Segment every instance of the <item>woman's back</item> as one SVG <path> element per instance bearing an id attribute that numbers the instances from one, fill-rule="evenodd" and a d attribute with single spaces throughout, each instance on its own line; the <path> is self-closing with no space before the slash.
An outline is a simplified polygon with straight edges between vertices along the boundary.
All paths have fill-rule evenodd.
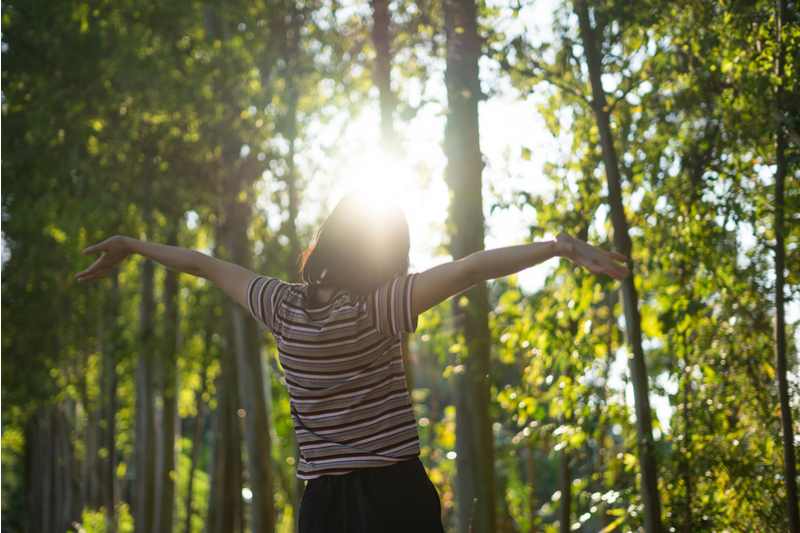
<path id="1" fill-rule="evenodd" d="M 345 292 L 335 293 L 325 304 L 314 301 L 311 286 L 288 284 L 275 279 L 256 277 L 248 288 L 249 309 L 262 326 L 274 335 L 290 395 L 291 410 L 301 453 L 297 477 L 311 479 L 327 474 L 343 474 L 358 468 L 387 465 L 418 455 L 420 450 L 416 424 L 404 377 L 399 331 L 414 332 L 417 318 L 410 314 L 410 296 L 414 275 L 396 278 L 367 296 L 357 297 Z"/>

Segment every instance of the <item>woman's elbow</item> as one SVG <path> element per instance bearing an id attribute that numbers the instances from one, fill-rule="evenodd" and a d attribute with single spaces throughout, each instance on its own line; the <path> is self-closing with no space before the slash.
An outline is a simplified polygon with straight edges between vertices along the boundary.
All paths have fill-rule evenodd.
<path id="1" fill-rule="evenodd" d="M 462 292 L 485 280 L 479 267 L 478 261 L 477 261 L 472 257 L 468 257 L 461 261 L 462 271 L 459 277 L 463 283 Z"/>

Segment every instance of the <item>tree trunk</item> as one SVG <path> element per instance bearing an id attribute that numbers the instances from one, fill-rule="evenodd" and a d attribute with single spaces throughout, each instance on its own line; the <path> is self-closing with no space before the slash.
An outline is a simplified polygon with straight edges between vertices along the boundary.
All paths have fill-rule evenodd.
<path id="1" fill-rule="evenodd" d="M 486 284 L 482 283 L 453 299 L 452 308 L 458 338 L 463 347 L 458 363 L 464 370 L 456 373 L 453 382 L 453 398 L 456 409 L 456 486 L 458 498 L 457 525 L 459 533 L 470 531 L 494 533 L 496 525 L 492 432 L 488 408 L 490 403 L 488 301 Z M 445 175 L 452 197 L 447 228 L 451 236 L 450 251 L 454 261 L 484 249 L 484 220 L 482 208 L 481 179 L 483 164 L 479 143 L 478 102 L 481 97 L 478 73 L 478 59 L 480 55 L 480 40 L 477 33 L 476 6 L 474 0 L 444 0 L 447 41 L 447 64 L 445 76 L 448 98 L 448 111 L 444 145 L 448 161 Z"/>
<path id="2" fill-rule="evenodd" d="M 784 191 L 787 168 L 786 154 L 787 142 L 784 129 L 778 126 L 776 136 L 775 211 L 775 288 L 776 321 L 775 328 L 775 350 L 784 452 L 784 474 L 787 508 L 787 516 L 790 533 L 800 533 L 800 514 L 798 510 L 798 496 L 793 424 L 787 374 L 785 305 L 784 289 L 785 285 L 784 271 L 785 267 L 785 196 Z M 782 30 L 787 17 L 787 0 L 780 0 L 776 16 L 776 34 L 779 48 L 776 60 L 776 75 L 779 81 L 785 78 L 785 44 L 782 38 Z M 778 117 L 782 116 L 783 85 L 779 83 L 775 86 L 774 114 Z"/>
<path id="3" fill-rule="evenodd" d="M 534 453 L 535 451 L 535 441 L 536 437 L 533 433 L 531 436 L 525 439 L 525 444 L 527 453 L 525 462 L 526 474 L 526 483 L 529 487 L 530 493 L 528 500 L 528 504 L 530 511 L 530 525 L 527 533 L 536 533 L 537 529 L 536 503 L 536 469 Z"/>
<path id="4" fill-rule="evenodd" d="M 373 66 L 373 83 L 379 90 L 381 117 L 381 144 L 385 151 L 396 150 L 397 146 L 395 133 L 393 125 L 393 113 L 396 107 L 396 98 L 391 89 L 391 63 L 392 59 L 391 48 L 392 36 L 390 28 L 389 0 L 369 0 L 373 15 L 372 39 L 377 53 Z"/>
<path id="5" fill-rule="evenodd" d="M 194 473 L 199 457 L 200 448 L 202 447 L 203 435 L 205 424 L 205 403 L 204 396 L 207 390 L 206 379 L 207 381 L 207 364 L 211 338 L 210 328 L 206 328 L 205 362 L 201 376 L 201 390 L 196 396 L 197 412 L 192 442 L 192 451 L 190 467 L 188 472 L 186 504 L 186 515 L 184 533 L 191 533 L 191 520 L 194 508 L 192 504 L 193 500 L 193 489 Z"/>
<path id="6" fill-rule="evenodd" d="M 153 361 L 155 307 L 154 294 L 154 269 L 152 261 L 144 260 L 142 265 L 141 284 L 140 323 L 140 351 L 136 368 L 137 384 L 136 415 L 136 450 L 134 523 L 137 529 L 147 529 L 153 524 L 155 500 L 155 472 L 156 468 L 154 419 L 155 415 Z"/>
<path id="7" fill-rule="evenodd" d="M 66 406 L 63 403 L 59 405 L 43 406 L 33 415 L 27 425 L 25 439 L 25 493 L 23 523 L 23 531 L 35 533 L 61 533 L 71 528 L 73 521 L 79 520 L 83 504 L 76 495 L 80 492 L 80 478 L 76 473 L 70 434 L 69 420 L 64 410 Z"/>
<path id="8" fill-rule="evenodd" d="M 272 489 L 271 448 L 264 395 L 260 353 L 260 331 L 257 322 L 251 318 L 245 309 L 230 298 L 225 298 L 226 305 L 231 321 L 231 330 L 226 337 L 232 344 L 237 372 L 229 377 L 230 382 L 238 378 L 238 398 L 231 393 L 229 400 L 232 404 L 241 406 L 244 415 L 245 437 L 248 461 L 248 480 L 252 494 L 250 530 L 254 532 L 274 531 L 274 505 Z M 218 234 L 219 241 L 223 243 L 226 253 L 226 261 L 250 268 L 252 253 L 247 237 L 251 204 L 238 201 L 239 192 L 246 189 L 247 180 L 251 177 L 239 156 L 241 141 L 224 129 L 221 162 L 231 173 L 225 176 L 223 189 L 228 192 L 223 202 L 225 222 Z M 230 37 L 228 10 L 222 9 L 217 20 L 211 6 L 206 4 L 206 28 L 210 36 L 220 34 L 226 42 Z M 215 83 L 215 93 L 222 94 L 219 85 Z"/>
<path id="9" fill-rule="evenodd" d="M 214 414 L 214 449 L 212 465 L 209 510 L 207 518 L 208 533 L 231 533 L 244 530 L 243 523 L 241 437 L 237 404 L 238 400 L 238 393 L 236 357 L 233 353 L 228 339 L 232 334 L 228 325 L 223 342 L 223 350 L 221 356 L 221 370 L 216 380 L 217 400 L 217 407 Z"/>
<path id="10" fill-rule="evenodd" d="M 560 523 L 559 528 L 559 533 L 569 533 L 571 528 L 571 499 L 572 475 L 570 462 L 571 456 L 570 450 L 565 447 L 559 454 L 558 471 L 558 485 L 561 493 L 558 514 Z"/>
<path id="11" fill-rule="evenodd" d="M 391 88 L 390 78 L 392 57 L 391 47 L 393 38 L 390 28 L 389 0 L 370 0 L 373 22 L 371 35 L 376 51 L 376 56 L 373 65 L 373 83 L 379 90 L 381 117 L 381 146 L 385 154 L 400 158 L 401 154 L 401 146 L 393 124 L 393 114 L 396 108 L 397 99 Z M 401 349 L 407 388 L 410 392 L 413 387 L 413 366 L 410 359 L 409 342 L 409 335 L 405 332 L 401 332 Z"/>
<path id="12" fill-rule="evenodd" d="M 690 457 L 692 456 L 692 431 L 690 401 L 691 381 L 691 374 L 692 374 L 686 337 L 686 330 L 682 335 L 684 358 L 683 409 L 684 427 L 684 443 L 680 450 L 683 470 L 683 479 L 685 491 L 684 512 L 684 532 L 691 533 L 693 529 L 693 518 L 692 507 L 693 499 L 692 488 L 691 465 Z"/>
<path id="13" fill-rule="evenodd" d="M 566 446 L 559 452 L 558 467 L 558 484 L 561 495 L 558 514 L 560 524 L 559 529 L 560 533 L 569 533 L 571 529 L 572 476 L 571 461 L 573 453 L 570 447 Z M 560 425 L 573 424 L 573 405 L 564 399 L 564 412 L 559 415 L 558 419 Z M 572 344 L 570 352 L 578 347 L 574 344 L 578 328 L 578 321 L 570 318 L 568 327 Z M 562 374 L 572 381 L 575 379 L 574 365 L 567 358 Z M 588 238 L 589 222 L 579 229 L 577 236 L 579 240 L 586 241 Z"/>
<path id="14" fill-rule="evenodd" d="M 91 384 L 87 381 L 83 389 L 84 403 L 88 417 L 86 429 L 85 484 L 85 498 L 80 498 L 82 504 L 94 511 L 100 510 L 103 504 L 101 480 L 102 472 L 102 462 L 101 455 L 104 414 L 104 407 L 106 400 L 104 395 L 103 370 L 105 366 L 105 361 L 103 356 L 107 325 L 104 310 L 105 302 L 91 286 L 85 286 L 87 301 L 96 303 L 90 309 L 98 315 L 91 314 L 86 316 L 97 328 L 96 336 L 98 347 L 99 359 L 96 363 L 100 369 L 95 379 L 95 383 Z M 95 397 L 90 397 L 89 390 L 94 388 L 98 391 Z M 85 364 L 89 364 L 88 359 Z"/>
<path id="15" fill-rule="evenodd" d="M 118 457 L 116 446 L 116 417 L 117 409 L 116 394 L 118 379 L 113 359 L 109 358 L 107 361 L 105 382 L 107 403 L 105 409 L 104 419 L 106 423 L 102 437 L 103 447 L 106 451 L 106 455 L 103 459 L 102 478 L 103 505 L 106 509 L 108 532 L 115 533 L 117 529 L 116 511 L 115 507 L 120 498 L 120 487 L 116 472 Z"/>
<path id="16" fill-rule="evenodd" d="M 289 254 L 289 259 L 286 270 L 289 276 L 288 282 L 295 283 L 300 281 L 298 262 L 301 251 L 297 230 L 297 218 L 299 210 L 299 194 L 298 185 L 299 177 L 295 160 L 296 152 L 295 143 L 298 139 L 297 113 L 300 93 L 294 78 L 299 78 L 304 74 L 298 70 L 298 56 L 303 53 L 300 46 L 302 19 L 299 19 L 296 7 L 291 3 L 288 7 L 288 13 L 280 26 L 280 31 L 284 38 L 281 41 L 283 58 L 289 66 L 285 75 L 288 92 L 287 99 L 287 110 L 281 121 L 281 129 L 289 147 L 289 152 L 285 160 L 287 168 L 283 178 L 288 195 L 288 217 L 282 225 L 281 232 L 288 238 Z"/>
<path id="17" fill-rule="evenodd" d="M 425 343 L 425 361 L 428 365 L 429 370 L 428 377 L 430 385 L 430 406 L 428 432 L 428 443 L 434 443 L 437 436 L 437 432 L 440 415 L 439 389 L 438 384 L 442 374 L 438 364 L 438 359 L 437 355 L 431 347 L 434 342 Z M 428 468 L 431 469 L 435 466 L 431 453 L 427 455 L 428 461 Z"/>
<path id="18" fill-rule="evenodd" d="M 95 512 L 101 507 L 100 494 L 100 467 L 99 462 L 100 422 L 102 414 L 100 410 L 103 401 L 102 394 L 92 400 L 88 395 L 89 382 L 83 386 L 83 402 L 88 420 L 84 431 L 86 454 L 82 465 L 83 471 L 82 489 L 83 493 L 79 498 L 84 505 Z M 95 317 L 97 328 L 98 339 L 103 339 L 103 329 L 101 317 Z M 90 291 L 87 301 L 93 301 L 94 296 Z M 101 383 L 95 383 L 93 385 L 102 388 Z M 87 360 L 83 365 L 88 366 L 89 362 Z M 102 360 L 98 363 L 102 366 Z M 100 347 L 102 353 L 102 343 Z"/>
<path id="19" fill-rule="evenodd" d="M 252 498 L 251 510 L 252 514 L 251 530 L 261 532 L 274 530 L 274 505 L 272 481 L 271 445 L 264 389 L 260 344 L 261 331 L 256 321 L 251 318 L 244 308 L 231 299 L 227 299 L 231 315 L 233 329 L 235 352 L 239 381 L 239 405 L 245 410 L 245 440 L 247 449 L 249 481 Z M 247 236 L 249 205 L 231 202 L 226 208 L 226 221 L 224 231 L 224 238 L 228 261 L 249 268 L 251 252 Z"/>
<path id="20" fill-rule="evenodd" d="M 156 512 L 153 530 L 162 533 L 172 533 L 175 499 L 176 461 L 176 452 L 175 443 L 177 420 L 177 348 L 178 326 L 178 273 L 168 269 L 165 274 L 163 294 L 165 310 L 163 336 L 160 343 L 162 352 L 159 362 L 162 366 L 163 384 L 163 401 L 161 443 L 160 449 L 162 456 L 160 468 L 159 498 L 156 502 Z M 179 222 L 172 219 L 167 238 L 166 245 L 177 246 Z"/>
<path id="21" fill-rule="evenodd" d="M 110 276 L 112 286 L 105 311 L 100 319 L 110 322 L 105 324 L 102 349 L 103 363 L 103 378 L 101 388 L 101 393 L 104 400 L 102 414 L 104 425 L 101 429 L 100 438 L 100 447 L 106 451 L 100 462 L 101 505 L 106 509 L 108 533 L 116 533 L 116 514 L 115 505 L 119 497 L 118 483 L 116 475 L 117 455 L 115 438 L 116 434 L 116 394 L 117 384 L 116 361 L 115 355 L 119 333 L 116 319 L 119 315 L 120 301 L 118 277 L 118 269 L 115 269 Z"/>
<path id="22" fill-rule="evenodd" d="M 289 123 L 287 127 L 287 137 L 289 141 L 289 153 L 286 159 L 287 171 L 283 179 L 287 186 L 288 200 L 288 217 L 282 230 L 289 242 L 289 263 L 287 266 L 288 282 L 295 283 L 300 281 L 298 261 L 301 253 L 301 249 L 296 226 L 299 207 L 298 174 L 295 158 L 295 142 L 298 136 L 296 117 L 297 107 L 299 95 L 295 89 L 289 96 L 289 108 L 286 119 Z M 299 29 L 294 32 L 299 35 Z"/>
<path id="23" fill-rule="evenodd" d="M 608 451 L 606 447 L 607 437 L 609 430 L 609 422 L 608 417 L 601 417 L 599 421 L 599 426 L 597 431 L 598 437 L 598 452 L 596 456 L 595 470 L 598 474 L 598 488 L 597 492 L 605 493 L 607 489 L 614 486 L 613 483 L 607 485 L 603 475 L 604 465 Z M 606 369 L 610 368 L 610 362 L 611 356 L 614 352 L 614 342 L 617 319 L 615 315 L 615 306 L 617 302 L 617 291 L 611 290 L 606 293 L 608 314 L 606 321 L 607 327 L 607 334 L 605 339 L 606 351 Z M 607 386 L 603 386 L 598 393 L 600 398 L 600 405 L 604 408 L 608 403 L 607 394 Z M 611 522 L 610 516 L 606 511 L 600 514 L 600 523 L 601 529 L 608 527 Z"/>
<path id="24" fill-rule="evenodd" d="M 661 533 L 662 529 L 655 449 L 652 433 L 651 412 L 648 393 L 648 380 L 644 355 L 641 343 L 641 327 L 637 294 L 633 274 L 622 280 L 622 289 L 626 322 L 627 342 L 631 350 L 630 369 L 634 391 L 638 438 L 638 449 L 641 477 L 641 496 L 644 507 L 644 528 L 647 533 Z M 602 64 L 586 4 L 583 0 L 575 0 L 575 12 L 579 19 L 580 33 L 591 81 L 594 111 L 601 141 L 603 160 L 606 172 L 609 192 L 609 204 L 614 231 L 615 246 L 618 252 L 628 257 L 626 266 L 633 273 L 634 266 L 631 256 L 632 246 L 628 231 L 628 224 L 623 207 L 619 166 L 609 122 L 609 114 L 601 80 Z"/>
<path id="25" fill-rule="evenodd" d="M 52 471 L 48 461 L 49 449 L 52 445 L 52 439 L 48 432 L 49 428 L 47 421 L 48 412 L 41 407 L 37 413 L 32 416 L 27 425 L 25 443 L 26 450 L 25 457 L 25 489 L 24 507 L 25 511 L 23 517 L 24 531 L 31 532 L 47 531 L 49 526 L 46 522 L 52 514 L 50 493 L 53 484 L 50 478 Z"/>

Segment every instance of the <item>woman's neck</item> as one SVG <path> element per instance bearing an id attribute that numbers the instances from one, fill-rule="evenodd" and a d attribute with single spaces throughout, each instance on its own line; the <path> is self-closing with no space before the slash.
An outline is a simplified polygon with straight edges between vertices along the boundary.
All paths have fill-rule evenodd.
<path id="1" fill-rule="evenodd" d="M 328 302 L 333 294 L 338 290 L 334 288 L 321 288 L 317 287 L 313 289 L 312 296 L 313 300 L 319 303 L 323 304 Z"/>

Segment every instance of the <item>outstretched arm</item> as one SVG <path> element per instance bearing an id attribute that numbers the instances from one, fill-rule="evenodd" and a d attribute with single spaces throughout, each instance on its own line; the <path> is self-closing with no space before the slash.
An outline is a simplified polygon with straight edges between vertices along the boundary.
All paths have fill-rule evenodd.
<path id="1" fill-rule="evenodd" d="M 86 256 L 102 252 L 101 256 L 91 267 L 75 275 L 79 282 L 86 282 L 103 278 L 132 254 L 139 254 L 172 270 L 204 278 L 212 282 L 246 308 L 248 307 L 246 294 L 249 284 L 256 275 L 243 267 L 213 258 L 196 251 L 170 246 L 140 241 L 126 237 L 116 236 L 82 250 Z"/>
<path id="2" fill-rule="evenodd" d="M 627 260 L 625 256 L 612 252 L 606 252 L 564 234 L 560 234 L 554 241 L 540 242 L 485 251 L 475 253 L 461 260 L 440 265 L 417 275 L 412 286 L 411 299 L 411 313 L 418 315 L 450 297 L 460 293 L 480 282 L 513 274 L 557 256 L 568 258 L 593 273 L 605 273 L 616 279 L 620 279 L 630 274 L 629 270 L 615 262 Z"/>

